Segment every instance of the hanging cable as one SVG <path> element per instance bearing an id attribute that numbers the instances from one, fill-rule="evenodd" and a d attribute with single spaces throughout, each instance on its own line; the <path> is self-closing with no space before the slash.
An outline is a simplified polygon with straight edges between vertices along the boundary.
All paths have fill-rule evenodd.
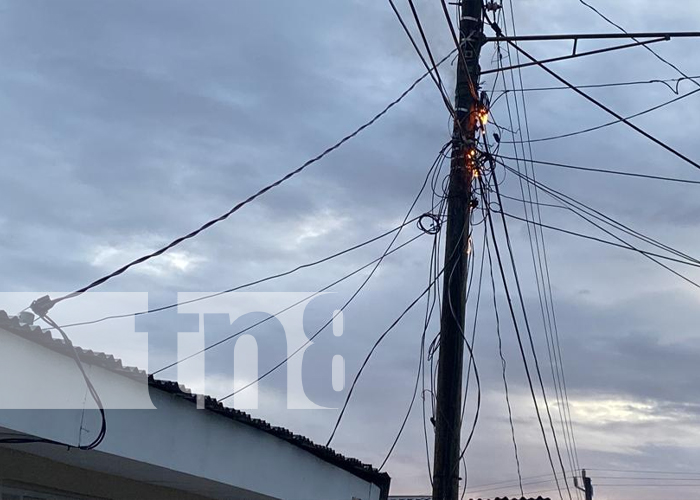
<path id="1" fill-rule="evenodd" d="M 622 122 L 623 120 L 617 119 L 596 126 L 587 128 L 572 132 L 545 137 L 527 140 L 528 144 L 558 140 L 578 136 L 603 129 Z M 625 120 L 630 120 L 653 112 L 685 99 L 700 92 L 700 88 L 694 90 L 670 100 L 626 117 Z M 501 143 L 509 143 L 509 141 L 504 141 Z"/>
<path id="2" fill-rule="evenodd" d="M 307 168 L 342 146 L 378 121 L 409 94 L 427 77 L 432 74 L 432 68 L 428 67 L 426 72 L 416 80 L 397 98 L 390 103 L 381 111 L 368 121 L 324 151 L 276 181 L 268 185 L 239 203 L 222 215 L 205 223 L 197 229 L 172 241 L 168 244 L 153 252 L 136 259 L 113 272 L 72 293 L 53 299 L 44 297 L 32 303 L 32 310 L 41 317 L 59 302 L 77 297 L 89 291 L 126 272 L 131 268 L 163 254 L 186 241 L 194 238 L 214 225 L 227 219 L 232 215 L 276 187 L 302 172 Z M 437 65 L 444 63 L 450 56 L 448 55 L 438 62 Z"/>
<path id="3" fill-rule="evenodd" d="M 509 40 L 505 40 L 519 52 L 536 64 L 549 74 L 596 106 L 613 116 L 643 136 L 692 166 L 696 168 L 700 169 L 700 164 L 690 158 L 664 142 L 631 122 L 621 115 L 575 86 L 545 65 L 540 62 L 517 44 Z M 500 27 L 494 23 L 490 23 L 492 27 L 498 36 L 503 36 Z"/>
<path id="4" fill-rule="evenodd" d="M 94 440 L 87 445 L 74 445 L 53 440 L 38 438 L 14 438 L 0 439 L 0 444 L 45 444 L 61 446 L 69 448 L 76 448 L 80 450 L 87 451 L 95 449 L 104 441 L 107 431 L 107 424 L 106 413 L 100 397 L 92 382 L 86 372 L 79 355 L 74 345 L 64 330 L 55 323 L 48 315 L 45 314 L 40 318 L 61 334 L 64 344 L 69 347 L 71 355 L 82 376 L 88 391 L 98 408 L 101 419 L 101 423 L 100 430 Z"/>
<path id="5" fill-rule="evenodd" d="M 568 164 L 538 160 L 530 160 L 531 162 L 539 165 L 552 166 L 575 170 L 623 176 L 633 177 L 642 179 L 659 180 L 670 182 L 696 185 L 700 185 L 700 180 L 693 180 L 661 176 L 607 169 L 578 166 Z M 493 154 L 494 157 L 509 160 L 516 160 L 516 158 L 500 154 Z"/>

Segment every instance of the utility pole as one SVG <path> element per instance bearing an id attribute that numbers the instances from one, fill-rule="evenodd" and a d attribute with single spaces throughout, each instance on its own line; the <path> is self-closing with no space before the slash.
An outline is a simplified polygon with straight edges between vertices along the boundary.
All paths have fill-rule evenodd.
<path id="1" fill-rule="evenodd" d="M 588 477 L 586 473 L 586 472 L 585 468 L 582 472 L 582 474 L 584 485 L 585 499 L 588 500 L 593 500 L 593 489 L 592 482 L 591 478 Z"/>
<path id="2" fill-rule="evenodd" d="M 585 468 L 582 471 L 582 477 L 584 486 L 582 489 L 579 485 L 577 477 L 574 477 L 574 481 L 575 487 L 585 493 L 585 500 L 593 500 L 593 491 L 592 480 L 588 477 Z"/>
<path id="3" fill-rule="evenodd" d="M 479 57 L 483 39 L 482 0 L 460 0 L 460 30 L 459 37 L 461 54 L 458 58 L 452 155 L 448 199 L 443 297 L 440 327 L 440 338 L 435 425 L 435 440 L 433 490 L 432 500 L 457 500 L 459 492 L 459 468 L 460 452 L 463 355 L 464 351 L 464 332 L 470 224 L 472 201 L 471 185 L 475 175 L 476 146 L 475 140 L 479 114 L 479 84 L 480 74 Z"/>

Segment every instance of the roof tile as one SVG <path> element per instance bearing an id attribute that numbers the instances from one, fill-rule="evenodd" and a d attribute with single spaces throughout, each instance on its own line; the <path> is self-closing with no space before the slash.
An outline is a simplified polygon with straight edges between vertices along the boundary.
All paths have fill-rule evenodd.
<path id="1" fill-rule="evenodd" d="M 253 427 L 299 447 L 325 461 L 380 487 L 384 492 L 388 492 L 390 478 L 388 474 L 379 471 L 370 465 L 353 458 L 346 457 L 330 448 L 313 442 L 309 438 L 293 433 L 284 427 L 274 426 L 263 420 L 253 417 L 245 412 L 228 407 L 221 402 L 209 396 L 204 396 L 205 409 L 240 423 Z M 17 317 L 8 315 L 5 311 L 0 310 L 0 328 L 60 353 L 71 356 L 71 349 L 62 338 L 53 338 L 51 332 L 40 327 L 21 323 Z M 131 378 L 147 376 L 146 372 L 134 367 L 125 367 L 121 360 L 110 354 L 83 349 L 76 346 L 75 349 L 83 362 L 98 366 Z M 196 404 L 197 396 L 189 388 L 172 381 L 160 380 L 148 375 L 149 386 Z"/>

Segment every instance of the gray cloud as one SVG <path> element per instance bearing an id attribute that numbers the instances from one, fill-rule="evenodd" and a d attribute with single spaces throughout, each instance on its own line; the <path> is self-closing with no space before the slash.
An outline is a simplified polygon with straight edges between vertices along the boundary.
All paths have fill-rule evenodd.
<path id="1" fill-rule="evenodd" d="M 0 3 L 0 104 L 4 112 L 0 122 L 0 227 L 4 232 L 0 270 L 7 291 L 71 290 L 217 215 L 317 153 L 375 114 L 423 71 L 387 5 L 370 1 L 281 3 L 160 1 L 118 2 L 6 0 Z M 690 469 L 698 460 L 697 411 L 697 290 L 638 256 L 555 233 L 545 233 L 582 466 L 591 468 Z M 150 291 L 154 305 L 170 301 L 178 291 L 219 290 L 321 257 L 387 230 L 401 219 L 439 148 L 449 139 L 448 116 L 429 80 L 371 129 L 300 176 L 180 249 L 185 269 L 163 259 L 151 269 L 129 273 L 104 288 L 113 291 Z M 421 311 L 414 311 L 382 345 L 361 382 L 334 445 L 343 452 L 379 465 L 390 445 L 410 399 L 418 358 Z M 698 200 L 693 187 L 559 170 L 536 166 L 538 179 L 690 254 L 696 246 Z M 428 239 L 391 257 L 348 311 L 345 351 L 348 375 L 353 375 L 373 341 L 427 284 Z M 511 479 L 515 474 L 488 283 L 484 282 L 476 349 L 484 400 L 478 432 L 467 457 L 472 485 Z M 532 145 L 536 159 L 694 178 L 697 172 L 620 124 L 583 136 Z M 549 472 L 503 296 L 498 300 L 524 476 Z M 576 84 L 673 77 L 677 74 L 640 48 L 553 65 Z M 604 123 L 610 118 L 568 91 L 527 93 L 531 137 L 544 137 Z M 535 2 L 515 2 L 519 33 L 613 30 L 575 0 Z M 396 493 L 421 493 L 429 490 L 419 404 L 388 467 Z M 694 29 L 700 13 L 692 2 L 661 11 L 649 0 L 599 7 L 631 29 Z M 635 121 L 693 158 L 698 157 L 696 97 Z M 340 260 L 260 288 L 267 291 L 315 290 L 379 255 L 384 242 Z M 544 378 L 552 393 L 526 228 L 514 220 L 510 225 Z M 327 437 L 336 413 L 286 411 L 273 401 L 259 415 L 323 442 Z M 634 113 L 673 97 L 666 87 L 652 85 L 590 92 L 622 113 Z M 425 1 L 418 4 L 437 56 L 447 53 L 452 45 L 438 6 Z M 698 74 L 694 39 L 661 43 L 654 46 L 690 74 Z M 155 315 L 148 324 L 158 362 L 171 357 L 173 320 Z M 545 223 L 597 235 L 599 231 L 565 212 L 543 208 Z M 539 57 L 569 52 L 569 43 L 527 45 Z M 523 71 L 525 87 L 558 84 L 535 68 Z M 607 489 L 599 498 L 651 497 L 645 488 L 622 491 Z M 518 181 L 510 174 L 501 186 L 510 196 L 521 196 Z M 499 125 L 509 125 L 504 98 L 493 110 Z M 273 400 L 281 394 L 285 380 L 276 377 L 268 386 Z M 453 67 L 445 64 L 441 73 L 451 88 Z M 688 437 L 682 447 L 673 428 L 682 428 Z M 485 47 L 482 65 L 489 66 L 493 48 Z M 216 381 L 211 392 L 223 392 L 227 381 Z M 213 371 L 225 375 L 225 358 Z M 478 227 L 474 243 L 478 256 L 481 235 Z M 353 290 L 349 284 L 339 289 L 346 298 Z M 263 329 L 257 336 L 264 343 L 270 330 Z M 700 272 L 683 268 L 698 280 Z"/>

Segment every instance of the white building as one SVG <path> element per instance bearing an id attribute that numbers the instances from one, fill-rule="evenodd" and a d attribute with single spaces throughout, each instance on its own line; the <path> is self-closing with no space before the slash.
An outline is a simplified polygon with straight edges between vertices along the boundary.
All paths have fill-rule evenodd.
<path id="1" fill-rule="evenodd" d="M 199 398 L 201 410 L 197 408 L 198 398 L 172 382 L 148 379 L 150 399 L 157 409 L 130 410 L 106 409 L 107 434 L 103 442 L 93 451 L 44 443 L 6 444 L 9 438 L 37 437 L 64 443 L 86 442 L 98 433 L 101 421 L 93 410 L 88 418 L 84 410 L 0 409 L 0 491 L 0 500 L 39 500 L 117 499 L 172 500 L 218 499 L 237 500 L 385 500 L 388 496 L 390 477 L 357 460 L 344 457 L 303 437 L 227 407 L 210 398 Z M 67 378 L 82 379 L 71 355 L 70 347 L 40 328 L 23 324 L 0 310 L 0 394 L 21 390 L 29 395 L 40 386 L 59 400 L 66 396 L 59 385 Z M 138 391 L 146 375 L 134 368 L 123 367 L 120 361 L 109 355 L 78 349 L 78 353 L 97 389 L 108 387 L 122 395 Z M 51 366 L 51 376 L 43 370 L 36 374 L 38 367 Z M 82 383 L 83 399 L 89 400 Z"/>

